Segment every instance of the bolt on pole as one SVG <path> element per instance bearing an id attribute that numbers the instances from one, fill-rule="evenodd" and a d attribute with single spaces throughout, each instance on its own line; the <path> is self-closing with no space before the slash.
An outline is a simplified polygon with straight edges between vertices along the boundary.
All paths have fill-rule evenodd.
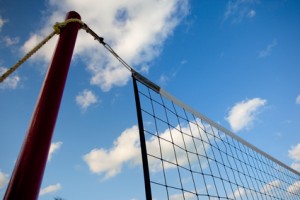
<path id="1" fill-rule="evenodd" d="M 40 93 L 27 133 L 12 175 L 3 200 L 18 200 L 22 199 L 35 200 L 38 196 L 47 160 L 48 154 L 55 125 L 61 101 L 68 72 L 78 32 L 81 26 L 78 22 L 73 22 L 67 24 L 61 31 L 57 45 L 51 62 L 42 87 Z M 77 19 L 81 19 L 79 14 L 71 10 L 66 16 L 66 19 L 76 18 Z"/>

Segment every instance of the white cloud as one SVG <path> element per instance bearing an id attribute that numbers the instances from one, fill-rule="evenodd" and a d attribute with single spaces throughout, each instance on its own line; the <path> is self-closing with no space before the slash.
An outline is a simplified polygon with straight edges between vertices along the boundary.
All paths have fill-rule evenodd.
<path id="1" fill-rule="evenodd" d="M 275 180 L 273 181 L 272 181 L 268 183 L 263 186 L 262 187 L 260 190 L 262 193 L 267 194 L 271 194 L 272 190 L 275 188 L 279 187 L 281 185 L 281 181 L 279 180 Z"/>
<path id="2" fill-rule="evenodd" d="M 275 39 L 271 42 L 273 43 L 268 44 L 267 47 L 259 52 L 258 55 L 259 58 L 263 58 L 271 55 L 272 53 L 273 48 L 277 46 L 277 40 Z"/>
<path id="3" fill-rule="evenodd" d="M 298 95 L 296 99 L 296 104 L 300 104 L 300 95 Z"/>
<path id="4" fill-rule="evenodd" d="M 54 153 L 59 150 L 63 143 L 64 142 L 58 141 L 60 142 L 52 143 L 51 144 L 48 156 L 48 161 L 50 161 Z"/>
<path id="5" fill-rule="evenodd" d="M 138 126 L 134 126 L 129 128 L 122 132 L 122 133 L 117 139 L 114 143 L 113 147 L 107 150 L 102 148 L 100 149 L 94 149 L 84 156 L 84 160 L 88 165 L 91 171 L 98 174 L 105 173 L 104 179 L 110 178 L 114 176 L 120 172 L 124 164 L 130 162 L 134 164 L 138 164 L 140 157 L 139 139 L 138 130 Z"/>
<path id="6" fill-rule="evenodd" d="M 292 146 L 290 150 L 288 150 L 288 156 L 294 161 L 291 165 L 291 169 L 292 168 L 300 172 L 300 144 L 299 142 L 296 146 Z"/>
<path id="7" fill-rule="evenodd" d="M 104 38 L 107 43 L 111 45 L 122 58 L 139 70 L 148 63 L 160 54 L 161 49 L 164 42 L 172 33 L 174 29 L 185 15 L 188 13 L 188 0 L 172 0 L 164 1 L 150 0 L 144 1 L 136 0 L 114 1 L 109 1 L 104 4 L 100 4 L 94 0 L 80 1 L 82 0 L 67 0 L 63 1 L 57 0 L 50 0 L 49 4 L 53 11 L 46 21 L 48 22 L 39 32 L 31 36 L 27 42 L 23 45 L 23 50 L 27 51 L 33 47 L 33 45 L 51 31 L 49 28 L 57 21 L 62 21 L 66 12 L 70 10 L 75 10 L 81 14 L 83 21 L 87 23 L 94 31 Z M 130 73 L 122 66 L 102 47 L 89 35 L 83 31 L 81 31 L 76 43 L 75 54 L 82 56 L 87 63 L 87 67 L 91 75 L 90 84 L 98 86 L 107 92 L 112 86 L 122 86 L 126 84 L 130 78 Z M 48 61 L 51 57 L 55 43 L 50 43 L 51 48 L 43 48 L 36 56 Z"/>
<path id="8" fill-rule="evenodd" d="M 288 187 L 287 190 L 289 193 L 294 194 L 299 194 L 300 192 L 300 181 L 298 181 Z"/>
<path id="9" fill-rule="evenodd" d="M 300 163 L 295 163 L 297 162 L 291 164 L 291 168 L 292 168 L 297 171 L 300 172 Z"/>
<path id="10" fill-rule="evenodd" d="M 182 194 L 183 193 L 170 195 L 170 198 L 168 199 L 173 200 L 181 200 L 183 199 L 187 200 L 195 198 L 197 196 L 194 194 L 189 192 L 185 192 Z M 184 198 L 183 197 L 184 194 Z"/>
<path id="11" fill-rule="evenodd" d="M 247 18 L 251 18 L 255 17 L 256 13 L 256 11 L 252 8 L 256 2 L 256 0 L 236 0 L 234 1 L 228 1 L 226 9 L 224 15 L 224 20 L 231 20 L 232 23 L 238 23 L 242 22 L 244 18 L 249 17 Z"/>
<path id="12" fill-rule="evenodd" d="M 1 171 L 0 169 L 0 188 L 1 190 L 8 181 L 8 175 L 2 172 Z"/>
<path id="13" fill-rule="evenodd" d="M 62 187 L 60 183 L 58 183 L 54 185 L 50 185 L 40 190 L 39 196 L 42 196 L 47 194 L 56 192 L 60 190 L 61 190 Z"/>
<path id="14" fill-rule="evenodd" d="M 184 66 L 187 62 L 186 60 L 182 60 L 180 63 L 181 66 L 174 68 L 171 70 L 169 70 L 167 74 L 161 74 L 158 81 L 160 83 L 158 84 L 164 85 L 168 84 L 170 81 L 176 77 L 180 69 L 180 68 L 183 64 Z"/>
<path id="15" fill-rule="evenodd" d="M 289 157 L 296 161 L 300 161 L 300 143 L 296 144 L 298 145 L 292 147 L 288 152 Z"/>
<path id="16" fill-rule="evenodd" d="M 255 119 L 259 109 L 263 107 L 267 102 L 266 100 L 258 98 L 254 98 L 252 99 L 243 101 L 238 103 L 232 107 L 229 111 L 229 113 L 226 119 L 229 123 L 233 131 L 239 131 L 250 126 Z"/>
<path id="17" fill-rule="evenodd" d="M 97 97 L 92 91 L 85 89 L 76 96 L 76 102 L 81 108 L 84 111 L 90 106 L 93 104 L 97 103 L 98 102 L 98 98 Z"/>
<path id="18" fill-rule="evenodd" d="M 256 11 L 254 10 L 250 10 L 247 15 L 249 18 L 252 18 L 256 16 Z"/>
<path id="19" fill-rule="evenodd" d="M 52 39 L 52 40 L 49 41 L 33 55 L 31 56 L 31 60 L 45 61 L 48 63 L 52 57 L 54 50 L 55 45 L 57 40 Z M 47 29 L 48 31 L 49 32 L 44 31 L 45 33 L 36 34 L 32 34 L 30 38 L 25 42 L 21 48 L 24 54 L 27 53 L 33 49 L 38 43 L 44 39 L 44 37 L 52 31 Z M 45 63 L 45 69 L 47 65 Z"/>
<path id="20" fill-rule="evenodd" d="M 167 76 L 163 74 L 162 74 L 159 79 L 159 83 L 162 85 L 166 85 L 168 81 L 169 83 L 170 79 L 168 76 Z"/>
<path id="21" fill-rule="evenodd" d="M 0 89 L 16 89 L 20 81 L 20 77 L 17 75 L 12 75 L 8 76 L 1 84 L 0 82 Z M 3 75 L 8 69 L 5 67 L 0 67 L 0 75 Z"/>
<path id="22" fill-rule="evenodd" d="M 182 60 L 180 63 L 180 65 L 184 65 L 188 63 L 188 61 L 186 60 Z"/>
<path id="23" fill-rule="evenodd" d="M 94 149 L 82 157 L 89 167 L 89 168 L 93 173 L 104 174 L 104 179 L 110 178 L 120 173 L 124 164 L 139 165 L 141 164 L 141 159 L 139 141 L 138 127 L 135 125 L 122 132 L 110 149 Z M 204 148 L 209 148 L 208 139 L 207 137 L 202 136 L 202 140 L 207 141 L 202 145 L 198 145 L 196 151 L 192 137 L 181 136 L 183 134 L 179 132 L 180 128 L 178 125 L 177 127 L 170 130 L 168 129 L 159 134 L 161 139 L 160 141 L 161 149 L 165 159 L 173 163 L 176 163 L 176 159 L 174 153 L 174 149 L 171 144 L 172 140 L 179 146 L 188 148 L 191 151 L 197 152 L 200 154 L 204 152 Z M 159 142 L 157 137 L 151 137 L 146 142 L 148 154 L 155 156 L 160 157 L 159 148 Z M 177 160 L 179 165 L 187 167 L 188 161 L 192 164 L 198 160 L 197 157 L 191 157 L 189 161 L 188 160 L 185 151 L 178 151 L 176 154 Z M 149 167 L 152 172 L 156 172 L 161 170 L 161 161 L 150 156 L 148 157 Z M 195 133 L 200 131 L 195 124 L 191 123 L 180 129 L 189 136 L 191 131 Z M 166 162 L 163 168 L 168 169 L 177 167 Z M 202 167 L 206 167 L 207 163 L 202 162 Z M 169 135 L 171 130 L 172 137 Z M 205 134 L 202 132 L 198 134 Z M 182 137 L 184 137 L 184 142 Z"/>
<path id="24" fill-rule="evenodd" d="M 175 168 L 176 166 L 169 163 L 178 163 L 178 165 L 187 167 L 188 161 L 193 166 L 197 160 L 197 156 L 189 157 L 189 161 L 185 151 L 176 151 L 176 158 L 174 152 L 174 147 L 171 145 L 173 141 L 177 146 L 183 148 L 187 148 L 188 151 L 200 154 L 204 154 L 204 151 L 208 152 L 209 147 L 210 147 L 208 139 L 209 136 L 192 122 L 186 125 L 182 126 L 177 125 L 175 128 L 164 130 L 160 135 L 161 140 L 159 142 L 157 137 L 152 137 L 146 141 L 147 145 L 147 152 L 152 155 L 156 157 L 160 157 L 160 153 L 157 149 L 161 149 L 163 156 L 165 160 L 169 161 L 164 164 L 164 168 L 167 169 Z M 155 172 L 161 170 L 161 161 L 152 157 L 149 157 L 149 164 L 151 171 Z M 192 133 L 197 133 L 200 138 L 204 141 L 202 144 L 200 143 L 195 144 L 191 136 L 192 136 Z M 201 166 L 205 169 L 208 164 L 206 160 L 201 160 Z M 203 129 L 208 131 L 210 129 L 207 127 L 202 127 Z M 199 125 L 202 123 L 197 121 Z M 197 149 L 194 148 L 196 144 Z"/>
<path id="25" fill-rule="evenodd" d="M 4 36 L 6 37 L 2 37 L 4 38 L 2 39 L 6 46 L 11 46 L 17 44 L 19 41 L 19 37 L 14 37 Z"/>
<path id="26" fill-rule="evenodd" d="M 244 188 L 240 187 L 238 187 L 233 193 L 229 195 L 229 198 L 232 199 L 238 199 L 245 195 L 246 194 L 246 190 Z"/>
<path id="27" fill-rule="evenodd" d="M 7 21 L 8 20 L 6 20 L 2 17 L 0 15 L 0 32 L 2 28 Z"/>

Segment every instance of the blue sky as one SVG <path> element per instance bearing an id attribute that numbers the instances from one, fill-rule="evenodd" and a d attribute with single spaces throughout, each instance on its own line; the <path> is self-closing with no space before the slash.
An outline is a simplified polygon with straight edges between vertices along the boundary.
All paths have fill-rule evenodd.
<path id="1" fill-rule="evenodd" d="M 111 45 L 120 56 L 141 73 L 187 104 L 289 166 L 300 171 L 300 45 L 300 3 L 296 0 L 276 0 L 272 1 L 246 0 L 215 1 L 184 0 L 146 1 L 130 0 L 117 2 L 79 1 L 15 1 L 1 0 L 0 5 L 0 72 L 2 73 L 50 32 L 53 24 L 64 19 L 66 12 L 73 10 L 77 11 L 85 22 Z M 144 198 L 142 170 L 136 145 L 129 140 L 136 137 L 136 119 L 132 85 L 129 73 L 101 46 L 83 31 L 80 30 L 52 142 L 52 146 L 44 176 L 39 199 L 52 199 L 57 196 L 67 199 L 118 199 L 139 200 Z M 28 126 L 45 73 L 57 40 L 56 36 L 33 57 L 0 86 L 0 198 L 4 194 Z M 104 160 L 106 164 L 99 164 L 100 160 Z"/>

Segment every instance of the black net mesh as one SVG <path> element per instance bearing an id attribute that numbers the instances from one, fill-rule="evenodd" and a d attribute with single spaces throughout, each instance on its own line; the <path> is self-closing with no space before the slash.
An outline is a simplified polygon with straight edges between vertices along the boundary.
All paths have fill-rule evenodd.
<path id="1" fill-rule="evenodd" d="M 171 98 L 167 98 L 159 92 L 150 88 L 137 80 L 137 92 L 140 102 L 140 111 L 143 124 L 143 131 L 139 134 L 144 134 L 148 165 L 152 198 L 158 200 L 167 200 L 230 199 L 295 199 L 300 199 L 300 177 L 298 173 L 277 162 L 236 139 L 222 129 L 213 125 L 208 121 L 200 116 L 193 114 L 181 105 L 176 104 Z"/>

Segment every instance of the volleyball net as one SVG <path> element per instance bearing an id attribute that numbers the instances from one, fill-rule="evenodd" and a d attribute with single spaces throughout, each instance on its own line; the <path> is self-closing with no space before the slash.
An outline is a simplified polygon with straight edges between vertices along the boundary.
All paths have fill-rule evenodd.
<path id="1" fill-rule="evenodd" d="M 6 72 L 0 76 L 1 83 L 51 38 L 69 23 L 79 23 L 81 27 L 108 50 L 123 65 L 132 73 L 137 111 L 145 183 L 146 199 L 165 200 L 185 200 L 244 199 L 248 200 L 263 199 L 295 200 L 300 199 L 300 173 L 292 169 L 224 128 L 178 100 L 155 84 L 139 74 L 131 67 L 97 34 L 79 19 L 69 19 L 54 26 L 55 30 Z M 19 187 L 18 190 L 28 194 L 26 187 Z M 15 195 L 15 193 L 9 191 L 9 195 Z M 39 191 L 35 189 L 35 195 Z"/>
<path id="2" fill-rule="evenodd" d="M 229 199 L 290 199 L 295 200 L 300 198 L 300 174 L 286 165 L 265 153 L 206 117 L 184 104 L 150 81 L 134 71 L 133 80 L 136 100 L 142 151 L 146 193 L 147 199 L 162 200 L 166 199 L 170 200 Z"/>

